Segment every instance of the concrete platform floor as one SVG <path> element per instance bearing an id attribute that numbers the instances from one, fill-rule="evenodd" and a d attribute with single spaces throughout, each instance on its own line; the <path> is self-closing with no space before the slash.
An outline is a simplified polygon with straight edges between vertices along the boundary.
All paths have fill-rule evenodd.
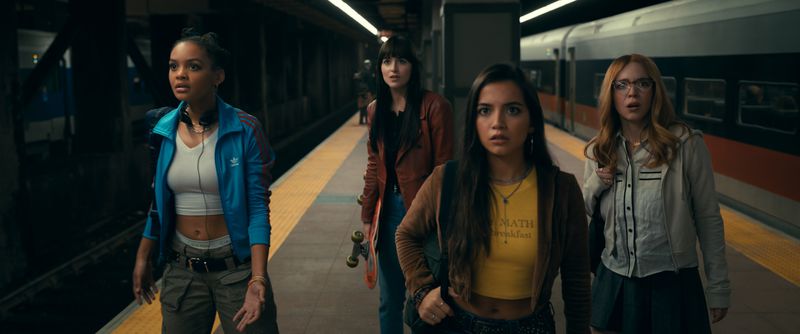
<path id="1" fill-rule="evenodd" d="M 360 227 L 360 208 L 354 198 L 361 193 L 363 182 L 362 176 L 366 163 L 366 136 L 364 136 L 339 168 L 280 248 L 271 259 L 269 267 L 278 307 L 278 322 L 282 333 L 378 333 L 378 290 L 369 290 L 363 282 L 363 261 L 355 270 L 345 266 L 345 259 L 351 248 L 350 234 Z M 727 254 L 733 290 L 733 305 L 727 318 L 711 327 L 715 333 L 795 333 L 800 324 L 800 288 L 776 275 L 729 246 Z M 583 161 L 559 147 L 560 143 L 551 143 L 550 150 L 562 168 L 574 174 L 582 182 Z M 552 292 L 558 332 L 563 334 L 563 305 L 560 294 L 560 283 L 558 278 Z"/>
<path id="2" fill-rule="evenodd" d="M 362 177 L 366 164 L 366 128 L 357 124 L 357 118 L 351 118 L 338 132 L 349 132 L 348 139 L 338 138 L 327 143 L 331 145 L 313 152 L 292 171 L 285 173 L 286 181 L 296 176 L 298 181 L 277 182 L 273 187 L 272 213 L 274 220 L 271 255 L 268 267 L 278 308 L 278 322 L 281 333 L 379 333 L 378 312 L 379 290 L 369 290 L 363 281 L 363 262 L 354 270 L 345 265 L 345 259 L 352 247 L 351 232 L 360 229 L 360 207 L 354 200 L 364 187 Z M 781 242 L 765 242 L 748 236 L 745 229 L 726 229 L 728 266 L 733 290 L 732 305 L 727 318 L 711 327 L 715 333 L 797 333 L 800 326 L 800 290 L 791 271 L 800 266 L 795 249 L 800 244 L 797 240 L 774 233 L 770 238 Z M 141 307 L 133 303 L 99 332 L 130 333 L 156 333 L 160 327 L 160 308 L 157 304 Z M 575 175 L 582 183 L 583 163 L 580 152 L 584 143 L 548 126 L 546 130 L 551 152 L 562 169 Z M 766 261 L 764 266 L 752 260 L 758 258 L 749 252 L 771 247 L 776 248 L 771 253 L 790 257 L 777 272 L 790 273 L 781 276 L 765 267 L 774 266 Z M 560 293 L 560 281 L 556 279 L 552 297 L 558 333 L 564 333 L 563 305 Z M 744 248 L 730 241 L 736 239 L 757 243 Z M 761 226 L 758 222 L 749 221 L 745 224 Z M 726 218 L 726 227 L 734 226 L 730 220 Z M 307 194 L 287 194 L 307 190 Z M 214 332 L 222 333 L 221 327 Z"/>

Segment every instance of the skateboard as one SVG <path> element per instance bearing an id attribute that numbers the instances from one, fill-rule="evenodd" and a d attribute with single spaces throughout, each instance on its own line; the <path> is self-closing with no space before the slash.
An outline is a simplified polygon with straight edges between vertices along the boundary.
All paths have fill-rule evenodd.
<path id="1" fill-rule="evenodd" d="M 352 233 L 351 238 L 353 242 L 353 246 L 351 254 L 346 259 L 347 267 L 354 268 L 359 264 L 359 256 L 363 257 L 365 261 L 365 268 L 364 281 L 369 289 L 373 289 L 377 282 L 377 266 L 378 266 L 375 248 L 377 242 L 380 208 L 381 210 L 381 202 L 379 198 L 376 204 L 375 212 L 366 241 L 364 243 L 364 232 L 356 230 Z"/>

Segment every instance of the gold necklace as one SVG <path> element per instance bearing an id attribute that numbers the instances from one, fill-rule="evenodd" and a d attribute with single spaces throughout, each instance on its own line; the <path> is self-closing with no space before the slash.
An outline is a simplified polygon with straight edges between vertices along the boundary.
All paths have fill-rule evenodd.
<path id="1" fill-rule="evenodd" d="M 187 127 L 191 133 L 197 134 L 201 134 L 201 135 L 208 131 L 210 128 L 211 127 L 203 126 L 202 125 L 202 130 L 197 130 L 194 126 L 189 127 L 188 125 Z"/>
<path id="2" fill-rule="evenodd" d="M 501 197 L 503 201 L 503 219 L 501 222 L 504 227 L 504 235 L 505 239 L 503 243 L 508 244 L 508 226 L 509 224 L 507 212 L 507 207 L 510 199 L 520 188 L 523 182 L 527 177 L 532 169 L 533 168 L 529 168 L 522 176 L 518 178 L 517 184 L 513 191 L 506 196 L 502 193 L 498 188 L 494 187 L 493 188 Z"/>
<path id="3" fill-rule="evenodd" d="M 532 166 L 529 166 L 527 170 L 522 175 L 509 179 L 501 179 L 495 178 L 490 176 L 489 179 L 494 183 L 500 185 L 509 185 L 517 183 L 523 180 L 528 176 L 532 169 Z"/>
<path id="4" fill-rule="evenodd" d="M 635 142 L 627 138 L 625 138 L 625 140 L 631 147 L 635 149 L 636 148 L 641 145 L 641 140 L 635 141 Z"/>
<path id="5" fill-rule="evenodd" d="M 523 182 L 524 178 L 524 177 L 518 181 L 516 186 L 512 192 L 507 196 L 504 195 L 499 189 L 495 188 L 495 189 L 502 199 L 504 204 L 508 204 L 509 200 L 517 191 L 520 187 Z"/>

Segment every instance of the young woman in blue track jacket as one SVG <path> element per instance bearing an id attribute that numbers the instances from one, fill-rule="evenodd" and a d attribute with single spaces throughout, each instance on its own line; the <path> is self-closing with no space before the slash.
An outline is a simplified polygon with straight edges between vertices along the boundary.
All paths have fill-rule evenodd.
<path id="1" fill-rule="evenodd" d="M 151 253 L 156 250 L 159 264 L 165 264 L 160 300 L 163 319 L 162 331 L 166 333 L 210 333 L 218 311 L 224 332 L 277 333 L 276 310 L 267 270 L 270 229 L 269 219 L 270 169 L 275 159 L 261 125 L 256 118 L 225 103 L 216 94 L 217 88 L 225 79 L 224 65 L 229 54 L 217 44 L 215 33 L 199 35 L 186 28 L 183 37 L 173 47 L 169 62 L 169 80 L 174 94 L 181 102 L 177 108 L 161 118 L 153 131 L 153 135 L 162 136 L 154 177 L 153 213 L 149 216 L 138 251 L 133 276 L 133 291 L 138 303 L 154 301 L 157 290 L 152 277 Z"/>

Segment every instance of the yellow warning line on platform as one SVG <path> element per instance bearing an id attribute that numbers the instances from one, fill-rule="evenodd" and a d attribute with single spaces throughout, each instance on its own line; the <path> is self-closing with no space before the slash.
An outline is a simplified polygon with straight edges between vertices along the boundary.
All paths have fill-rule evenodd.
<path id="1" fill-rule="evenodd" d="M 586 144 L 583 140 L 577 138 L 559 129 L 548 124 L 545 124 L 545 137 L 549 142 L 574 156 L 584 163 L 585 157 L 583 153 L 583 150 Z"/>
<path id="2" fill-rule="evenodd" d="M 271 211 L 271 242 L 269 258 L 273 256 L 323 189 L 366 132 L 368 127 L 356 125 L 358 115 L 355 115 L 330 137 L 321 144 L 302 161 L 297 164 L 295 169 L 289 171 L 289 175 L 274 187 L 270 205 Z"/>
<path id="3" fill-rule="evenodd" d="M 725 233 L 726 243 L 753 261 L 761 265 L 779 276 L 800 287 L 800 246 L 800 242 L 790 237 L 785 236 L 768 228 L 757 222 L 725 206 L 721 206 L 721 213 L 725 226 Z M 561 130 L 549 125 L 545 125 L 545 133 L 548 141 L 574 156 L 581 161 L 585 161 L 583 150 L 585 142 L 572 136 Z"/>
<path id="4" fill-rule="evenodd" d="M 795 285 L 800 287 L 800 242 L 779 234 L 759 224 L 753 222 L 744 216 L 728 208 L 722 208 L 722 214 L 725 225 L 726 243 L 755 262 L 760 264 Z"/>
<path id="5" fill-rule="evenodd" d="M 330 137 L 319 145 L 293 168 L 286 173 L 272 188 L 270 207 L 271 236 L 270 241 L 270 259 L 280 247 L 325 186 L 356 146 L 366 132 L 367 127 L 357 125 L 357 115 L 351 118 Z M 146 304 L 137 308 L 112 333 L 157 333 L 161 331 L 161 317 L 160 302 L 156 302 L 150 305 Z M 216 331 L 220 325 L 218 316 L 213 327 Z"/>

